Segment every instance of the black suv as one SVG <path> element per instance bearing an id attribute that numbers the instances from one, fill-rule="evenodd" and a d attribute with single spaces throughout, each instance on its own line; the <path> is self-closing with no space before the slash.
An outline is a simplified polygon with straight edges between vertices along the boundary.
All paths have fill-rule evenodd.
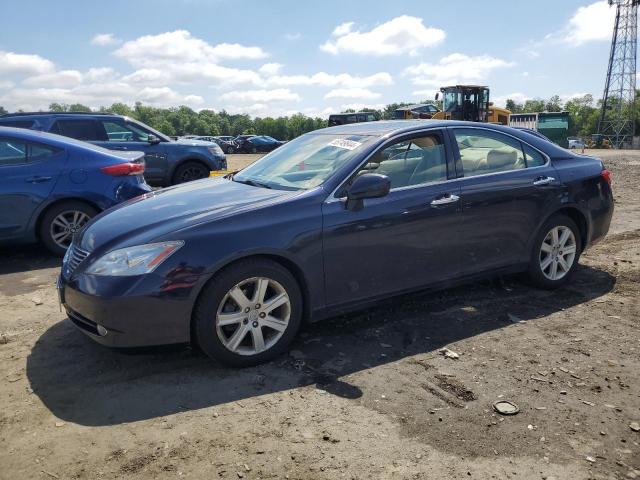
<path id="1" fill-rule="evenodd" d="M 187 139 L 180 139 L 176 141 L 144 124 L 125 116 L 107 113 L 66 112 L 62 113 L 47 112 L 5 114 L 0 117 L 0 126 L 6 126 L 38 130 L 57 134 L 89 142 L 112 150 L 129 151 L 144 151 L 146 166 L 144 177 L 150 185 L 165 186 L 208 177 L 211 170 L 225 170 L 227 167 L 225 155 L 216 143 Z"/>

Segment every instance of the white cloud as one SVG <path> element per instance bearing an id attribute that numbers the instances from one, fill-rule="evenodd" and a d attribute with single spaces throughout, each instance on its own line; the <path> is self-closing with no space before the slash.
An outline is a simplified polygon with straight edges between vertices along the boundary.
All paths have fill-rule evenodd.
<path id="1" fill-rule="evenodd" d="M 371 99 L 379 98 L 382 94 L 363 88 L 340 88 L 329 91 L 324 97 L 325 99 L 336 98 Z"/>
<path id="2" fill-rule="evenodd" d="M 354 22 L 344 22 L 336 27 L 333 31 L 332 34 L 334 36 L 341 36 L 346 35 L 346 34 L 351 32 Z"/>
<path id="3" fill-rule="evenodd" d="M 9 89 L 13 87 L 14 85 L 14 83 L 10 81 L 6 80 L 0 80 L 0 89 Z"/>
<path id="4" fill-rule="evenodd" d="M 282 64 L 278 63 L 267 63 L 263 65 L 259 68 L 259 72 L 265 75 L 276 75 L 280 71 L 283 66 Z"/>
<path id="5" fill-rule="evenodd" d="M 417 90 L 412 92 L 412 96 L 419 98 L 422 100 L 430 100 L 435 99 L 435 95 L 439 92 L 439 89 L 435 88 L 437 89 L 425 89 Z"/>
<path id="6" fill-rule="evenodd" d="M 365 88 L 374 86 L 389 85 L 393 85 L 393 79 L 389 73 L 385 72 L 380 72 L 367 76 L 354 76 L 346 73 L 338 74 L 329 74 L 322 71 L 312 75 L 286 75 L 269 77 L 265 82 L 275 86 L 292 86 L 296 85 L 305 86 L 335 87 L 339 86 L 349 88 Z"/>
<path id="7" fill-rule="evenodd" d="M 29 86 L 40 86 L 50 88 L 70 88 L 79 85 L 83 79 L 82 73 L 76 70 L 63 70 L 29 77 L 22 83 Z"/>
<path id="8" fill-rule="evenodd" d="M 562 40 L 568 44 L 574 46 L 578 46 L 590 41 L 603 41 L 611 39 L 615 16 L 615 6 L 609 6 L 607 1 L 603 0 L 579 8 L 569 20 L 562 33 Z"/>
<path id="9" fill-rule="evenodd" d="M 347 104 L 340 105 L 340 111 L 352 109 L 358 111 L 365 109 L 373 109 L 380 110 L 385 108 L 386 104 L 380 103 L 375 104 L 355 103 L 351 103 Z"/>
<path id="10" fill-rule="evenodd" d="M 292 92 L 288 89 L 277 89 L 269 90 L 261 89 L 259 90 L 233 91 L 222 94 L 219 98 L 220 101 L 225 102 L 243 102 L 264 103 L 277 102 L 292 101 L 296 102 L 301 100 L 301 97 L 296 93 Z"/>
<path id="11" fill-rule="evenodd" d="M 97 68 L 90 68 L 84 75 L 84 80 L 89 82 L 102 81 L 112 80 L 116 77 L 117 73 L 113 68 L 109 67 L 99 67 Z"/>
<path id="12" fill-rule="evenodd" d="M 52 62 L 38 55 L 20 54 L 0 50 L 0 74 L 14 74 L 35 75 L 42 74 L 54 71 L 55 67 Z"/>
<path id="13" fill-rule="evenodd" d="M 167 87 L 145 87 L 137 93 L 137 98 L 144 102 L 161 105 L 175 105 L 179 104 L 196 105 L 202 104 L 204 100 L 201 96 L 195 95 L 182 95 Z"/>
<path id="14" fill-rule="evenodd" d="M 490 99 L 495 105 L 499 107 L 503 107 L 506 105 L 506 101 L 509 99 L 513 100 L 516 104 L 524 104 L 528 100 L 532 99 L 532 97 L 523 93 L 519 92 L 516 92 L 505 95 L 502 95 L 490 98 Z"/>
<path id="15" fill-rule="evenodd" d="M 111 33 L 99 33 L 92 38 L 90 43 L 93 45 L 102 46 L 108 46 L 115 45 L 121 43 L 121 40 L 117 38 Z"/>
<path id="16" fill-rule="evenodd" d="M 510 67 L 514 64 L 501 59 L 485 55 L 472 57 L 461 53 L 455 53 L 442 58 L 437 64 L 426 63 L 422 63 L 405 68 L 404 74 L 412 77 L 412 83 L 415 85 L 421 85 L 435 87 L 439 87 L 448 85 L 478 82 L 484 81 L 494 69 Z"/>
<path id="17" fill-rule="evenodd" d="M 353 22 L 347 22 L 339 25 L 334 29 L 332 38 L 320 46 L 322 50 L 332 54 L 337 54 L 343 52 L 378 56 L 385 55 L 416 54 L 420 49 L 434 46 L 442 42 L 445 37 L 445 31 L 432 27 L 425 27 L 422 18 L 412 16 L 402 15 L 379 25 L 369 31 L 362 32 L 353 30 Z"/>
<path id="18" fill-rule="evenodd" d="M 241 59 L 258 59 L 268 56 L 260 47 L 248 47 L 236 43 L 232 44 L 226 43 L 212 45 L 201 39 L 194 37 L 187 30 L 177 30 L 154 35 L 146 35 L 124 43 L 115 51 L 114 55 L 127 61 L 136 67 L 155 67 L 161 65 L 192 62 L 205 63 L 215 62 L 225 58 Z"/>
<path id="19" fill-rule="evenodd" d="M 301 33 L 297 32 L 293 33 L 287 33 L 284 37 L 288 40 L 296 40 L 301 38 Z"/>

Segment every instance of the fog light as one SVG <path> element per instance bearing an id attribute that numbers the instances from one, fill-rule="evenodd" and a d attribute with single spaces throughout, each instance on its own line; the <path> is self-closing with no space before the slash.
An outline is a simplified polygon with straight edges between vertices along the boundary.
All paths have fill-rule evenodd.
<path id="1" fill-rule="evenodd" d="M 97 331 L 100 336 L 105 336 L 108 332 L 103 326 L 99 325 L 97 325 Z"/>

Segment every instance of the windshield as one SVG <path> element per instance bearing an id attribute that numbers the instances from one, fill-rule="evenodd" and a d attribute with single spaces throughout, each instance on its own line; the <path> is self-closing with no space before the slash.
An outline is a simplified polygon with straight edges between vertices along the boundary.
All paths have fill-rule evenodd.
<path id="1" fill-rule="evenodd" d="M 299 137 L 283 145 L 233 176 L 234 181 L 272 188 L 290 190 L 309 189 L 320 185 L 330 178 L 332 174 L 360 153 L 367 144 L 374 141 L 376 137 L 356 135 L 328 135 L 308 134 Z"/>

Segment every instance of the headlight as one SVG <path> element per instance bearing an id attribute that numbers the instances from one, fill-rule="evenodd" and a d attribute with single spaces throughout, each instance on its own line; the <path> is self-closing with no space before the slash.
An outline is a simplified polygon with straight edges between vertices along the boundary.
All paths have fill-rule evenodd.
<path id="1" fill-rule="evenodd" d="M 87 269 L 86 273 L 90 274 L 106 276 L 130 276 L 146 274 L 153 272 L 156 268 L 177 250 L 184 245 L 184 241 L 171 241 L 128 247 L 112 251 L 102 256 Z"/>

